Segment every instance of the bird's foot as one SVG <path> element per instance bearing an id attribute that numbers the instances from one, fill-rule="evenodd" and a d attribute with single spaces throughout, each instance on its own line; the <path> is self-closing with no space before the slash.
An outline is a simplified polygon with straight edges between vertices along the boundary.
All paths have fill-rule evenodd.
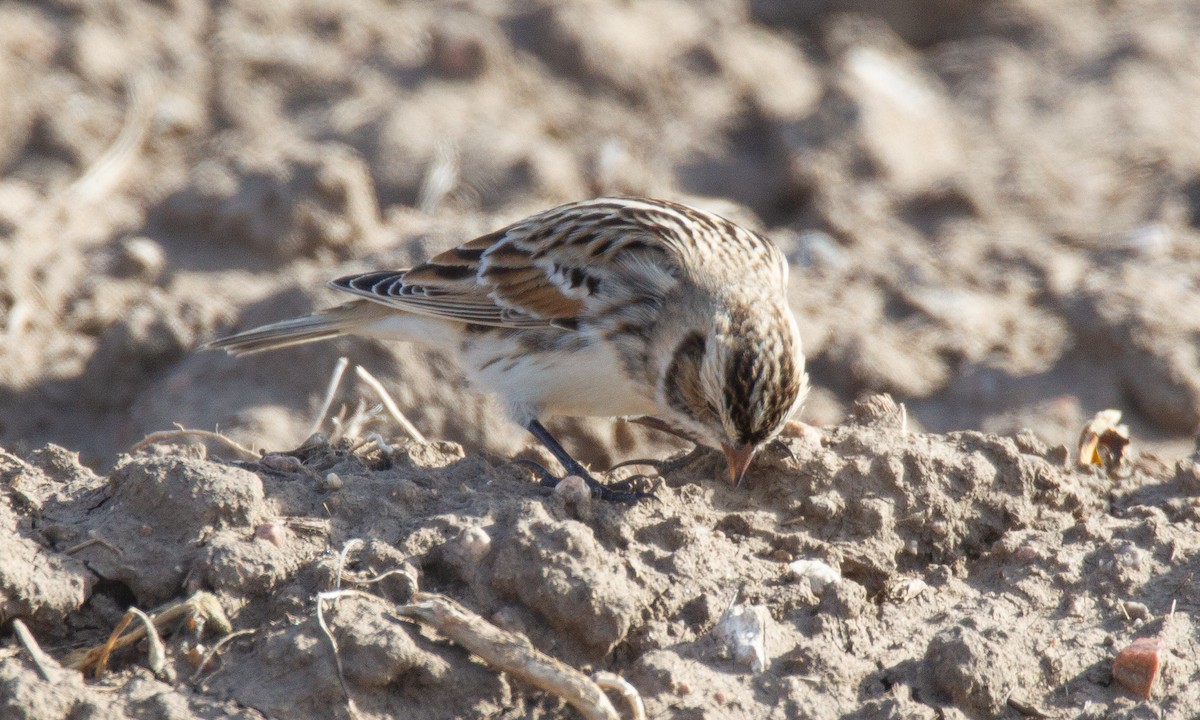
<path id="1" fill-rule="evenodd" d="M 581 467 L 570 469 L 567 475 L 574 475 L 582 478 L 590 490 L 593 497 L 601 500 L 613 502 L 634 503 L 647 498 L 656 498 L 651 490 L 639 490 L 634 488 L 636 481 L 645 477 L 639 476 L 620 481 L 611 486 L 602 483 Z M 539 482 L 543 487 L 554 488 L 564 479 L 552 474 L 548 469 L 534 461 L 522 459 L 514 462 L 531 467 L 539 478 Z"/>

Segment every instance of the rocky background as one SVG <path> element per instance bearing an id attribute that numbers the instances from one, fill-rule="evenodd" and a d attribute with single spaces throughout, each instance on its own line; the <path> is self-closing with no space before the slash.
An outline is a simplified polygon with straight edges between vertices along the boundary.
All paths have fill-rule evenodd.
<path id="1" fill-rule="evenodd" d="M 571 666 L 622 673 L 643 695 L 651 718 L 1193 717 L 1199 704 L 1196 631 L 1200 457 L 1192 453 L 1200 414 L 1200 12 L 1193 2 L 904 0 L 393 3 L 265 0 L 67 1 L 0 5 L 0 512 L 0 715 L 18 717 L 558 717 L 569 712 L 560 698 L 480 663 L 446 637 L 398 619 L 391 608 L 413 602 L 413 587 L 447 596 Z M 792 295 L 816 388 L 801 419 L 811 427 L 771 449 L 738 490 L 721 484 L 717 458 L 696 453 L 661 468 L 659 500 L 629 508 L 539 490 L 513 456 L 546 459 L 488 398 L 469 393 L 452 360 L 429 350 L 350 339 L 239 359 L 197 349 L 210 337 L 332 304 L 326 279 L 369 267 L 402 266 L 556 203 L 607 193 L 679 198 L 762 229 L 792 261 Z M 73 669 L 76 651 L 103 643 L 128 606 L 158 610 L 208 592 L 231 624 L 164 628 L 166 665 L 152 671 L 142 642 L 114 651 L 100 679 Z M 664 458 L 679 449 L 625 423 L 594 420 L 551 423 L 597 470 L 634 457 Z M 1132 438 L 1124 463 L 1077 467 L 1079 429 L 1104 408 L 1122 410 Z M 339 356 L 375 375 L 430 443 L 408 441 L 351 369 L 332 397 L 334 424 L 319 411 Z M 757 606 L 767 640 L 757 663 L 718 639 L 726 610 Z M 344 684 L 316 615 L 317 593 L 392 572 L 323 614 L 339 648 Z M 222 432 L 256 453 L 190 436 L 128 454 L 142 437 L 175 425 Z M 1113 659 L 1137 639 L 1160 670 L 1148 685 L 1128 680 L 1150 666 Z M 19 619 L 50 656 L 39 665 L 13 620 Z M 336 442 L 304 444 L 315 427 Z"/>

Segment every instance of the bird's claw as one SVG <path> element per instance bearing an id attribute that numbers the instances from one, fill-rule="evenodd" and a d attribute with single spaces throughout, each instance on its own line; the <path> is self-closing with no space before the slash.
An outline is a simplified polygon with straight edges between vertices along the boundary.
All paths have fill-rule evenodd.
<path id="1" fill-rule="evenodd" d="M 602 500 L 612 502 L 635 503 L 646 498 L 655 499 L 656 497 L 652 491 L 631 490 L 618 490 L 602 483 L 585 470 L 578 468 L 572 474 L 582 478 L 590 490 L 593 497 Z M 539 478 L 539 484 L 544 487 L 553 488 L 557 486 L 563 478 L 554 475 L 542 465 L 534 461 L 525 459 L 514 460 L 514 463 L 531 467 Z M 614 485 L 632 487 L 635 480 L 648 479 L 644 476 L 633 476 L 635 477 L 620 481 Z"/>

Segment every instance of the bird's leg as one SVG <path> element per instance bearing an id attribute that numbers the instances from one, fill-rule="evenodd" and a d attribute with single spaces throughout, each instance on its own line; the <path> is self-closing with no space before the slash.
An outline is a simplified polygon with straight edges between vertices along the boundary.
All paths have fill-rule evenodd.
<path id="1" fill-rule="evenodd" d="M 578 461 L 574 459 L 538 420 L 533 419 L 525 427 L 563 466 L 568 475 L 576 475 L 583 479 L 595 497 L 606 501 L 633 502 L 651 496 L 651 493 L 631 491 L 616 491 L 599 482 Z M 535 463 L 528 463 L 534 466 L 542 476 L 541 481 L 544 486 L 554 487 L 562 478 L 556 478 Z"/>

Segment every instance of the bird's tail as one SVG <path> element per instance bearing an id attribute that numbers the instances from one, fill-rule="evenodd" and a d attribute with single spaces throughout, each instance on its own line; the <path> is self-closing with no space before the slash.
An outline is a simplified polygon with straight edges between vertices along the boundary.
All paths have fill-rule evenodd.
<path id="1" fill-rule="evenodd" d="M 286 320 L 262 326 L 209 342 L 204 347 L 210 349 L 222 349 L 234 355 L 244 355 L 323 340 L 354 332 L 395 312 L 386 306 L 366 300 L 360 300 L 319 311 L 308 316 Z"/>

